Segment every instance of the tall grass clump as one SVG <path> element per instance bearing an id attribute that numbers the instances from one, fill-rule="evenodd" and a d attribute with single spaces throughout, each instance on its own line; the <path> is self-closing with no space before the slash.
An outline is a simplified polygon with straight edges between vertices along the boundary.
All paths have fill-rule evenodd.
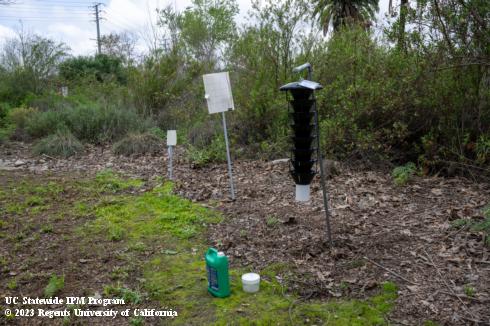
<path id="1" fill-rule="evenodd" d="M 46 137 L 37 142 L 33 149 L 33 152 L 38 155 L 43 154 L 50 155 L 48 156 L 64 157 L 66 158 L 82 151 L 84 147 L 80 141 L 75 137 L 72 134 L 68 129 L 64 128 L 58 130 L 53 134 Z"/>
<path id="2" fill-rule="evenodd" d="M 155 135 L 149 132 L 145 133 L 132 133 L 115 143 L 113 147 L 113 151 L 115 154 L 128 156 L 135 155 L 150 154 L 154 154 L 160 151 L 163 143 L 162 139 Z"/>

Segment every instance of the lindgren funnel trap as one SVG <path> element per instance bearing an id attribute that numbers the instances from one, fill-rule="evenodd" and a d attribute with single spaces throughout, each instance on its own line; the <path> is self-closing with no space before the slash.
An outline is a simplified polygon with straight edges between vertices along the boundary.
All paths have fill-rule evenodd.
<path id="1" fill-rule="evenodd" d="M 314 91 L 323 87 L 319 84 L 313 81 L 304 80 L 287 84 L 281 87 L 280 90 L 288 92 L 293 97 L 289 101 L 289 115 L 291 123 L 292 134 L 291 138 L 293 145 L 291 150 L 290 173 L 296 185 L 296 201 L 308 201 L 310 198 L 310 184 L 316 173 L 314 167 L 317 160 L 316 156 L 317 148 L 315 147 L 317 134 L 316 131 L 317 126 L 315 116 L 315 107 L 316 101 L 313 95 Z"/>

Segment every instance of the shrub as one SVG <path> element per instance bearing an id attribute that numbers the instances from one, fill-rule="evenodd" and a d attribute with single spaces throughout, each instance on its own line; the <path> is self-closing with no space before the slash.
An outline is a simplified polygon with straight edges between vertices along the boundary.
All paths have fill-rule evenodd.
<path id="1" fill-rule="evenodd" d="M 7 103 L 0 103 L 0 143 L 9 138 L 9 137 L 13 131 L 13 127 L 10 122 L 8 118 L 8 114 L 10 110 L 10 105 Z"/>
<path id="2" fill-rule="evenodd" d="M 155 135 L 151 133 L 147 132 L 148 133 L 136 134 L 130 134 L 113 145 L 113 151 L 115 154 L 129 156 L 133 155 L 150 154 L 154 154 L 160 151 L 162 147 L 162 139 Z"/>
<path id="3" fill-rule="evenodd" d="M 20 129 L 24 129 L 26 125 L 29 118 L 37 113 L 38 111 L 37 109 L 29 107 L 18 107 L 16 108 L 15 108 L 10 111 L 8 116 L 11 122 L 15 124 L 16 127 Z"/>
<path id="4" fill-rule="evenodd" d="M 73 136 L 69 130 L 65 129 L 60 129 L 54 134 L 46 137 L 42 139 L 35 145 L 33 149 L 34 153 L 38 155 L 42 154 L 51 155 L 49 156 L 67 157 L 71 156 L 83 150 L 83 146 L 78 139 Z"/>
<path id="5" fill-rule="evenodd" d="M 416 167 L 414 163 L 410 162 L 406 164 L 407 165 L 397 167 L 393 170 L 392 175 L 394 182 L 398 185 L 404 185 L 409 181 L 416 171 Z"/>
<path id="6" fill-rule="evenodd" d="M 188 147 L 186 153 L 187 158 L 193 167 L 197 167 L 197 168 L 205 166 L 210 163 L 215 162 L 222 162 L 226 160 L 226 147 L 224 139 L 224 136 L 218 136 L 213 139 L 210 145 L 201 149 L 191 144 Z"/>
<path id="7" fill-rule="evenodd" d="M 103 106 L 95 102 L 89 102 L 87 103 L 80 103 L 66 104 L 59 108 L 43 112 L 35 112 L 31 114 L 25 123 L 25 127 L 27 134 L 34 138 L 38 138 L 53 134 L 59 129 L 67 129 L 80 140 L 95 144 L 117 140 L 131 132 L 141 132 L 148 129 L 152 126 L 151 121 L 140 116 L 134 110 L 126 108 L 119 108 L 114 105 L 107 105 Z"/>
<path id="8" fill-rule="evenodd" d="M 158 127 L 153 127 L 149 129 L 148 132 L 149 133 L 156 136 L 161 139 L 166 139 L 166 135 L 165 132 Z"/>
<path id="9" fill-rule="evenodd" d="M 150 122 L 141 117 L 133 110 L 125 108 L 118 108 L 112 105 L 103 107 L 95 103 L 90 105 L 79 105 L 67 112 L 67 125 L 78 138 L 93 143 L 99 143 L 116 140 L 124 136 L 130 132 L 142 132 L 150 126 Z"/>
<path id="10" fill-rule="evenodd" d="M 47 136 L 56 133 L 56 131 L 65 127 L 66 127 L 65 121 L 66 119 L 66 112 L 55 110 L 51 110 L 44 112 L 37 112 L 30 115 L 25 123 L 25 128 L 28 135 L 34 138 L 39 138 Z"/>

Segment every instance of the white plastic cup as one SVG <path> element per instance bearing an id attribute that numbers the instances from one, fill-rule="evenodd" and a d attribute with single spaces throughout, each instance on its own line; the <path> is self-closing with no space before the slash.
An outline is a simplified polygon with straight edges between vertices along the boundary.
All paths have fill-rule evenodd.
<path id="1" fill-rule="evenodd" d="M 299 185 L 297 184 L 295 190 L 296 188 L 296 201 L 305 202 L 310 200 L 310 185 Z"/>
<path id="2" fill-rule="evenodd" d="M 244 292 L 251 293 L 255 293 L 259 291 L 260 281 L 260 275 L 256 273 L 247 273 L 242 275 L 242 284 Z"/>

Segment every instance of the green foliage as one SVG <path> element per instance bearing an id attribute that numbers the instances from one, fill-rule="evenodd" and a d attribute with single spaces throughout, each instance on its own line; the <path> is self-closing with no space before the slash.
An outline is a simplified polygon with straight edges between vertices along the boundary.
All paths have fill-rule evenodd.
<path id="1" fill-rule="evenodd" d="M 166 133 L 161 129 L 157 127 L 153 127 L 148 130 L 148 133 L 157 137 L 161 139 L 166 139 Z"/>
<path id="2" fill-rule="evenodd" d="M 126 135 L 131 132 L 143 131 L 151 126 L 151 122 L 137 114 L 134 110 L 125 108 L 119 108 L 113 105 L 104 106 L 95 102 L 88 102 L 86 103 L 74 103 L 61 108 L 32 114 L 26 123 L 26 132 L 31 136 L 36 138 L 52 134 L 61 128 L 66 128 L 70 130 L 72 134 L 82 141 L 93 143 L 101 143 L 116 140 Z"/>
<path id="3" fill-rule="evenodd" d="M 416 167 L 414 163 L 410 162 L 406 164 L 407 165 L 397 167 L 393 170 L 392 175 L 393 178 L 395 183 L 396 184 L 400 186 L 405 185 L 412 177 L 415 173 L 416 171 Z"/>
<path id="4" fill-rule="evenodd" d="M 184 54 L 197 61 L 203 61 L 207 63 L 215 63 L 218 58 L 218 49 L 223 48 L 235 36 L 236 28 L 234 17 L 238 12 L 238 6 L 235 0 L 220 0 L 216 1 L 208 0 L 192 0 L 192 6 L 187 7 L 183 13 L 177 14 L 168 9 L 161 11 L 161 18 L 160 23 L 164 26 L 175 27 L 174 33 L 178 33 L 180 43 L 173 46 L 182 46 Z"/>
<path id="5" fill-rule="evenodd" d="M 314 6 L 313 15 L 318 17 L 318 22 L 324 33 L 325 36 L 329 30 L 329 26 L 332 25 L 334 32 L 338 32 L 343 28 L 349 27 L 349 25 L 355 24 L 368 27 L 374 19 L 376 14 L 379 11 L 378 0 L 358 0 L 354 1 L 338 0 L 314 0 Z"/>
<path id="6" fill-rule="evenodd" d="M 464 291 L 466 295 L 466 296 L 470 297 L 474 297 L 476 292 L 475 288 L 468 284 L 464 286 Z"/>
<path id="7" fill-rule="evenodd" d="M 95 186 L 96 190 L 104 192 L 110 192 L 114 193 L 127 190 L 141 187 L 144 183 L 140 180 L 134 179 L 126 179 L 115 173 L 109 169 L 98 172 L 95 178 Z"/>
<path id="8" fill-rule="evenodd" d="M 266 220 L 266 225 L 269 227 L 273 227 L 279 223 L 281 221 L 274 216 L 268 216 Z"/>
<path id="9" fill-rule="evenodd" d="M 476 144 L 476 148 L 475 150 L 477 158 L 476 159 L 477 163 L 482 164 L 488 163 L 490 160 L 490 135 L 481 135 Z"/>
<path id="10" fill-rule="evenodd" d="M 13 290 L 17 289 L 18 285 L 16 280 L 14 279 L 10 280 L 7 284 L 7 288 L 11 290 Z"/>
<path id="11" fill-rule="evenodd" d="M 31 116 L 37 113 L 38 111 L 37 109 L 29 107 L 18 107 L 13 109 L 9 112 L 8 117 L 12 123 L 14 123 L 16 127 L 20 129 L 24 129 L 29 118 Z"/>
<path id="12" fill-rule="evenodd" d="M 9 138 L 13 131 L 14 127 L 11 123 L 9 118 L 8 120 L 8 116 L 11 109 L 9 104 L 5 102 L 0 102 L 0 144 L 4 141 Z"/>
<path id="13" fill-rule="evenodd" d="M 127 82 L 127 77 L 123 69 L 122 62 L 120 58 L 103 54 L 99 54 L 93 57 L 86 57 L 80 56 L 75 58 L 71 58 L 66 60 L 60 64 L 59 69 L 60 77 L 68 81 L 75 81 L 85 79 L 94 80 L 100 82 L 108 82 L 115 81 L 123 84 Z"/>
<path id="14" fill-rule="evenodd" d="M 63 289 L 65 285 L 64 280 L 64 276 L 57 277 L 59 276 L 56 275 L 52 275 L 47 286 L 45 287 L 44 292 L 44 296 L 48 298 L 53 296 L 58 293 Z"/>
<path id="15" fill-rule="evenodd" d="M 208 165 L 209 163 L 222 162 L 226 161 L 226 146 L 224 136 L 216 136 L 209 145 L 203 148 L 199 148 L 190 144 L 189 145 L 186 151 L 186 155 L 188 160 L 193 166 L 199 168 Z"/>
<path id="16" fill-rule="evenodd" d="M 127 288 L 117 285 L 115 286 L 105 286 L 104 289 L 104 295 L 109 296 L 117 297 L 123 299 L 126 304 L 130 303 L 134 304 L 138 304 L 142 302 L 141 294 L 140 293 Z"/>
<path id="17" fill-rule="evenodd" d="M 144 237 L 151 236 L 155 237 L 159 235 L 170 234 L 178 238 L 185 239 L 197 236 L 206 224 L 219 221 L 218 217 L 199 206 L 195 205 L 188 201 L 171 194 L 171 184 L 167 184 L 158 186 L 151 191 L 131 200 L 123 197 L 121 202 L 109 203 L 97 207 L 95 214 L 97 218 L 94 222 L 93 227 L 96 231 L 106 233 L 111 240 L 117 241 L 123 239 L 127 239 L 131 242 L 138 242 Z"/>
<path id="18" fill-rule="evenodd" d="M 131 41 L 125 42 L 117 34 L 104 38 L 104 49 L 109 55 L 70 58 L 60 63 L 66 56 L 66 47 L 43 37 L 22 35 L 6 43 L 2 51 L 0 67 L 0 140 L 25 134 L 35 139 L 53 134 L 64 126 L 81 141 L 93 143 L 115 142 L 131 133 L 143 133 L 156 126 L 162 130 L 178 129 L 180 134 L 189 136 L 189 158 L 199 166 L 220 159 L 212 148 L 218 127 L 206 113 L 201 74 L 219 70 L 230 70 L 236 111 L 229 117 L 229 128 L 233 143 L 245 154 L 267 159 L 285 155 L 289 148 L 289 124 L 285 97 L 277 91 L 281 85 L 304 76 L 292 74 L 291 69 L 298 64 L 310 61 L 314 68 L 313 78 L 325 87 L 317 93 L 322 148 L 328 155 L 343 159 L 387 159 L 400 164 L 416 161 L 424 173 L 450 172 L 450 164 L 457 164 L 459 171 L 472 166 L 486 176 L 490 162 L 490 70 L 486 64 L 490 55 L 488 44 L 489 27 L 480 21 L 490 13 L 490 5 L 484 1 L 439 3 L 420 1 L 415 11 L 403 0 L 394 23 L 388 23 L 383 34 L 374 34 L 369 28 L 378 4 L 373 0 L 316 0 L 309 4 L 301 0 L 269 1 L 253 5 L 246 22 L 239 29 L 235 20 L 238 8 L 235 0 L 195 0 L 184 11 L 176 12 L 170 7 L 159 11 L 159 21 L 154 34 L 165 31 L 168 40 L 163 48 L 156 43 L 138 64 L 131 59 Z M 31 118 L 21 118 L 15 133 L 6 118 L 10 107 L 36 108 Z M 323 39 L 311 25 L 317 18 L 323 28 L 333 24 L 335 32 L 328 40 Z M 59 85 L 70 86 L 70 96 L 64 99 L 57 95 Z"/>
<path id="19" fill-rule="evenodd" d="M 42 139 L 35 144 L 33 151 L 36 155 L 45 154 L 50 156 L 61 157 L 68 157 L 83 151 L 84 147 L 77 138 L 73 136 L 69 130 L 65 129 L 59 129 L 57 132 Z"/>
<path id="20" fill-rule="evenodd" d="M 483 236 L 483 241 L 486 245 L 490 247 L 490 205 L 488 205 L 482 209 L 483 219 L 474 220 L 468 219 L 458 219 L 454 220 L 451 224 L 453 228 L 467 227 L 474 232 L 481 232 Z"/>
<path id="21" fill-rule="evenodd" d="M 155 154 L 159 152 L 162 148 L 162 139 L 157 136 L 153 134 L 148 132 L 149 133 L 137 134 L 132 133 L 115 143 L 112 149 L 115 154 L 129 156 L 133 155 L 150 154 Z"/>
<path id="22" fill-rule="evenodd" d="M 30 94 L 39 94 L 47 90 L 49 85 L 48 81 L 53 79 L 57 71 L 58 66 L 67 55 L 68 49 L 66 45 L 44 37 L 21 30 L 15 37 L 6 40 L 3 46 L 3 50 L 0 56 L 0 102 L 8 102 L 15 106 L 21 105 L 23 99 Z"/>

